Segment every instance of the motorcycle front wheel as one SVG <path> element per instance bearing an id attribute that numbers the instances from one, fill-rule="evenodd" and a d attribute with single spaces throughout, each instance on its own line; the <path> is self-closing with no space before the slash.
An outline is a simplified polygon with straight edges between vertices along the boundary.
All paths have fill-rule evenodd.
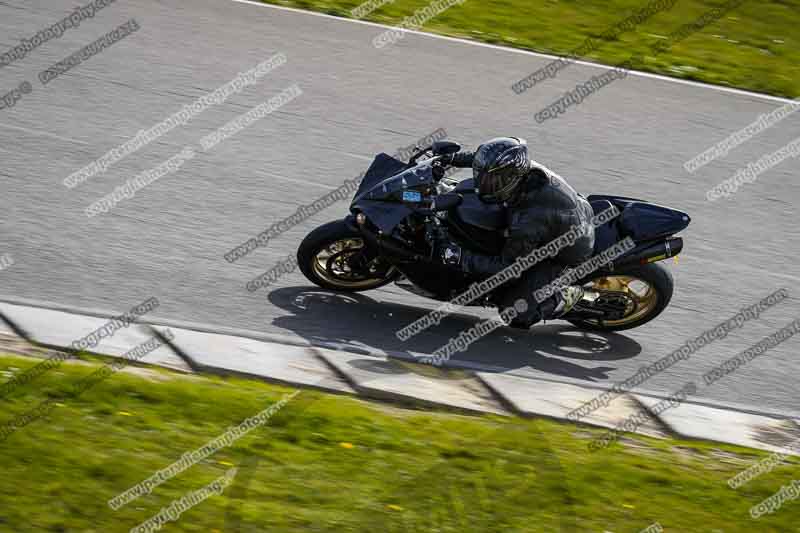
<path id="1" fill-rule="evenodd" d="M 365 245 L 362 236 L 344 221 L 339 220 L 321 226 L 309 233 L 301 243 L 297 253 L 298 266 L 307 279 L 319 287 L 342 292 L 358 292 L 374 289 L 389 284 L 399 277 L 400 273 L 390 266 L 388 270 L 382 268 L 374 261 L 359 267 L 354 267 Z"/>

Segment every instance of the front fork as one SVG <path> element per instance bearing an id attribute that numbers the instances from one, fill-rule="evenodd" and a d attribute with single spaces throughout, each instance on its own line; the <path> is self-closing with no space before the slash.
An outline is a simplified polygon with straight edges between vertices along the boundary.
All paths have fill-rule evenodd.
<path id="1" fill-rule="evenodd" d="M 354 271 L 365 273 L 369 273 L 370 277 L 384 277 L 388 272 L 391 266 L 381 259 L 379 250 L 372 246 L 368 240 L 362 237 L 363 246 L 359 253 L 351 255 L 347 260 L 349 267 Z M 344 219 L 350 228 L 360 233 L 359 228 L 354 215 L 350 214 Z"/>

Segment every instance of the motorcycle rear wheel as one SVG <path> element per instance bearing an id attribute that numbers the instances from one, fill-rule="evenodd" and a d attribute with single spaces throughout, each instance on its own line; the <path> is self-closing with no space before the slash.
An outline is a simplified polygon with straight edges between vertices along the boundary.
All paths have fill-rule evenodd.
<path id="1" fill-rule="evenodd" d="M 616 298 L 625 303 L 625 313 L 620 319 L 614 320 L 584 319 L 573 319 L 568 321 L 581 329 L 596 331 L 620 331 L 636 328 L 654 319 L 666 309 L 672 297 L 674 289 L 674 282 L 670 271 L 660 264 L 652 263 L 616 271 L 612 274 L 600 274 L 583 285 L 589 290 L 597 291 L 606 298 Z"/>
<path id="2" fill-rule="evenodd" d="M 375 276 L 375 272 L 355 270 L 351 267 L 348 259 L 359 253 L 364 246 L 363 238 L 344 221 L 340 220 L 320 226 L 307 235 L 300 245 L 297 254 L 298 266 L 307 279 L 319 287 L 342 292 L 359 292 L 374 289 L 389 284 L 399 277 L 400 273 L 391 267 L 384 275 Z"/>

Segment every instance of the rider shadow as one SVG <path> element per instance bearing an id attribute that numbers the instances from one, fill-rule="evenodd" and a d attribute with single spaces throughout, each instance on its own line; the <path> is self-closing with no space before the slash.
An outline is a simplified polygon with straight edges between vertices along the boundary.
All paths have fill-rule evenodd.
<path id="1" fill-rule="evenodd" d="M 406 341 L 397 338 L 395 332 L 430 312 L 426 308 L 391 302 L 379 302 L 361 294 L 343 294 L 310 287 L 287 287 L 272 291 L 268 296 L 271 303 L 290 313 L 274 320 L 274 325 L 293 331 L 313 344 L 363 354 L 384 352 L 395 358 L 413 362 L 422 356 L 430 354 L 480 321 L 478 317 L 462 314 L 450 315 L 434 326 Z M 552 375 L 595 382 L 609 380 L 608 372 L 617 368 L 596 363 L 633 358 L 643 350 L 637 342 L 622 334 L 586 332 L 569 325 L 537 325 L 529 332 L 502 326 L 471 345 L 466 351 L 455 354 L 443 365 L 450 368 L 477 369 L 486 372 L 507 372 L 519 369 L 531 369 Z M 383 372 L 394 372 L 393 365 L 386 364 Z"/>

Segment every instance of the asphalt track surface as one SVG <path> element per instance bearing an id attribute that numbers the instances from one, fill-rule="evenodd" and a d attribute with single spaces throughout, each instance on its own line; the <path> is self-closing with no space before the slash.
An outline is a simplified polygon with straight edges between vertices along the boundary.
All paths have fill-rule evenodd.
<path id="1" fill-rule="evenodd" d="M 649 381 L 644 388 L 665 393 L 673 391 L 798 317 L 800 234 L 798 227 L 798 161 L 790 158 L 727 200 L 707 203 L 704 192 L 748 163 L 792 141 L 800 130 L 800 114 L 792 116 L 690 176 L 681 166 L 686 160 L 783 103 L 777 99 L 635 74 L 614 82 L 555 120 L 537 125 L 532 115 L 602 68 L 577 64 L 519 97 L 509 86 L 549 61 L 546 57 L 416 34 L 379 51 L 370 43 L 381 27 L 229 0 L 127 0 L 109 5 L 95 16 L 0 70 L 0 94 L 28 80 L 34 88 L 11 109 L 0 110 L 0 253 L 10 253 L 17 263 L 0 272 L 0 295 L 73 307 L 123 311 L 149 297 L 158 296 L 162 305 L 153 316 L 383 352 L 430 353 L 487 313 L 459 314 L 404 344 L 393 333 L 435 305 L 393 287 L 347 298 L 313 288 L 298 272 L 284 276 L 275 286 L 250 294 L 244 284 L 292 253 L 310 229 L 346 214 L 347 202 L 339 202 L 231 265 L 222 258 L 227 251 L 362 172 L 377 151 L 392 152 L 439 128 L 470 147 L 499 134 L 527 137 L 537 159 L 562 174 L 582 193 L 613 193 L 649 199 L 687 211 L 694 217 L 679 264 L 669 264 L 678 286 L 671 306 L 655 323 L 620 335 L 585 334 L 557 323 L 536 327 L 531 334 L 499 329 L 456 358 L 460 364 L 520 375 L 602 386 L 626 377 L 782 286 L 793 297 Z M 703 399 L 747 406 L 755 410 L 800 413 L 798 339 L 791 339 L 698 394 Z M 258 82 L 71 191 L 61 183 L 66 176 L 277 52 L 285 52 L 289 62 Z M 296 82 L 305 93 L 283 108 L 153 184 L 104 215 L 88 219 L 83 209 L 136 174 L 159 165 L 190 144 Z M 0 52 L 67 15 L 77 4 L 63 0 L 7 0 L 0 3 Z M 36 74 L 134 17 L 142 28 L 43 87 Z"/>

